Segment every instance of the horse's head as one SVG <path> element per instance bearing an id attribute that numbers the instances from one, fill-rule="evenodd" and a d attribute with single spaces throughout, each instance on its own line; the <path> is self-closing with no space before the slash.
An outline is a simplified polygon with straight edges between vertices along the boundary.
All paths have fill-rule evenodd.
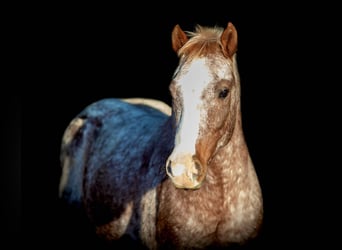
<path id="1" fill-rule="evenodd" d="M 208 165 L 213 157 L 220 148 L 228 143 L 236 123 L 236 115 L 239 110 L 240 93 L 239 78 L 235 56 L 237 48 L 237 33 L 235 27 L 230 22 L 225 29 L 215 28 L 197 27 L 195 32 L 185 33 L 177 24 L 172 33 L 172 45 L 181 60 L 174 74 L 170 87 L 172 98 L 172 115 L 174 119 L 175 135 L 174 148 L 167 161 L 166 166 L 167 173 L 177 188 L 195 189 L 200 187 L 206 176 Z"/>

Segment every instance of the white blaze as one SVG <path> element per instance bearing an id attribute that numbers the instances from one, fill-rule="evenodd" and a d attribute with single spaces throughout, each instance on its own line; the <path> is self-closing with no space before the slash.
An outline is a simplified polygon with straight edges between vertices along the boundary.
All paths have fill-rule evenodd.
<path id="1" fill-rule="evenodd" d="M 172 161 L 172 156 L 178 155 L 178 153 L 195 155 L 195 144 L 199 134 L 200 123 L 202 119 L 201 116 L 202 102 L 201 98 L 203 91 L 210 82 L 212 82 L 213 78 L 209 72 L 208 66 L 204 58 L 200 59 L 194 60 L 185 72 L 179 72 L 179 73 L 175 80 L 178 86 L 180 86 L 183 99 L 183 110 L 179 126 L 177 131 L 174 151 L 173 152 L 170 158 Z"/>

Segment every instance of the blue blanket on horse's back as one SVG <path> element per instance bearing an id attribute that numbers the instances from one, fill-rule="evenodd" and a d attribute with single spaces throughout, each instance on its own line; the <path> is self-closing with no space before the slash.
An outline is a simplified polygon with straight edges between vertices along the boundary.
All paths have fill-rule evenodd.
<path id="1" fill-rule="evenodd" d="M 169 116 L 149 106 L 124 102 L 119 99 L 104 99 L 87 106 L 77 117 L 85 120 L 70 145 L 69 152 L 74 159 L 82 158 L 82 161 L 74 161 L 74 165 L 70 167 L 72 173 L 64 192 L 64 197 L 70 191 L 80 190 L 72 183 L 81 183 L 72 180 L 73 177 L 77 179 L 84 175 L 81 194 L 76 195 L 83 198 L 88 204 L 90 217 L 98 223 L 107 223 L 120 215 L 129 201 L 138 202 L 137 198 L 141 197 L 149 190 L 156 187 L 166 177 L 165 170 L 165 162 L 172 149 L 173 135 L 164 136 L 172 130 L 170 127 Z M 114 189 L 117 195 L 112 194 Z M 163 147 L 157 146 L 162 144 Z"/>
<path id="2" fill-rule="evenodd" d="M 93 104 L 87 107 L 79 116 L 84 117 L 98 127 L 96 136 L 91 149 L 96 152 L 102 152 L 96 158 L 96 160 L 106 160 L 110 159 L 115 162 L 121 162 L 124 166 L 125 162 L 136 162 L 136 157 L 140 155 L 149 148 L 149 145 L 154 145 L 159 138 L 156 135 L 161 132 L 162 127 L 167 120 L 168 116 L 158 110 L 145 105 L 135 105 L 124 102 L 118 99 L 104 99 Z"/>

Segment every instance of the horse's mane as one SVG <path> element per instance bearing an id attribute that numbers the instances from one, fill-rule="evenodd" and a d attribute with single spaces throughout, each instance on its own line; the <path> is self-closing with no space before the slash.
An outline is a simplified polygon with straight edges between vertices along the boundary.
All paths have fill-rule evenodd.
<path id="1" fill-rule="evenodd" d="M 201 55 L 208 54 L 208 52 L 214 52 L 218 50 L 221 46 L 221 42 L 220 38 L 223 31 L 223 27 L 207 27 L 199 25 L 195 26 L 195 31 L 186 31 L 186 33 L 189 38 L 188 42 L 178 51 L 178 55 L 186 55 L 190 57 L 200 57 Z"/>

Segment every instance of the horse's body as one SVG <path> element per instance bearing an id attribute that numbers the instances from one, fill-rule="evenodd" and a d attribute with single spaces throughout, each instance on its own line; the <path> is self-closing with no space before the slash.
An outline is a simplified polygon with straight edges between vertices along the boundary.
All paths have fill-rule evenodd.
<path id="1" fill-rule="evenodd" d="M 170 89 L 173 99 L 172 111 L 167 105 L 155 100 L 141 99 L 107 99 L 99 101 L 89 106 L 70 123 L 63 137 L 61 157 L 63 171 L 60 183 L 60 196 L 69 203 L 73 203 L 84 209 L 91 222 L 95 225 L 97 234 L 101 237 L 110 241 L 119 239 L 125 235 L 151 249 L 160 248 L 205 248 L 211 246 L 228 246 L 233 243 L 245 243 L 256 235 L 261 224 L 263 211 L 261 189 L 243 136 L 240 106 L 240 85 L 235 56 L 237 41 L 237 35 L 234 27 L 230 22 L 225 30 L 199 27 L 196 33 L 191 33 L 190 39 L 177 25 L 172 36 L 173 47 L 180 57 L 180 64 L 175 73 Z"/>

